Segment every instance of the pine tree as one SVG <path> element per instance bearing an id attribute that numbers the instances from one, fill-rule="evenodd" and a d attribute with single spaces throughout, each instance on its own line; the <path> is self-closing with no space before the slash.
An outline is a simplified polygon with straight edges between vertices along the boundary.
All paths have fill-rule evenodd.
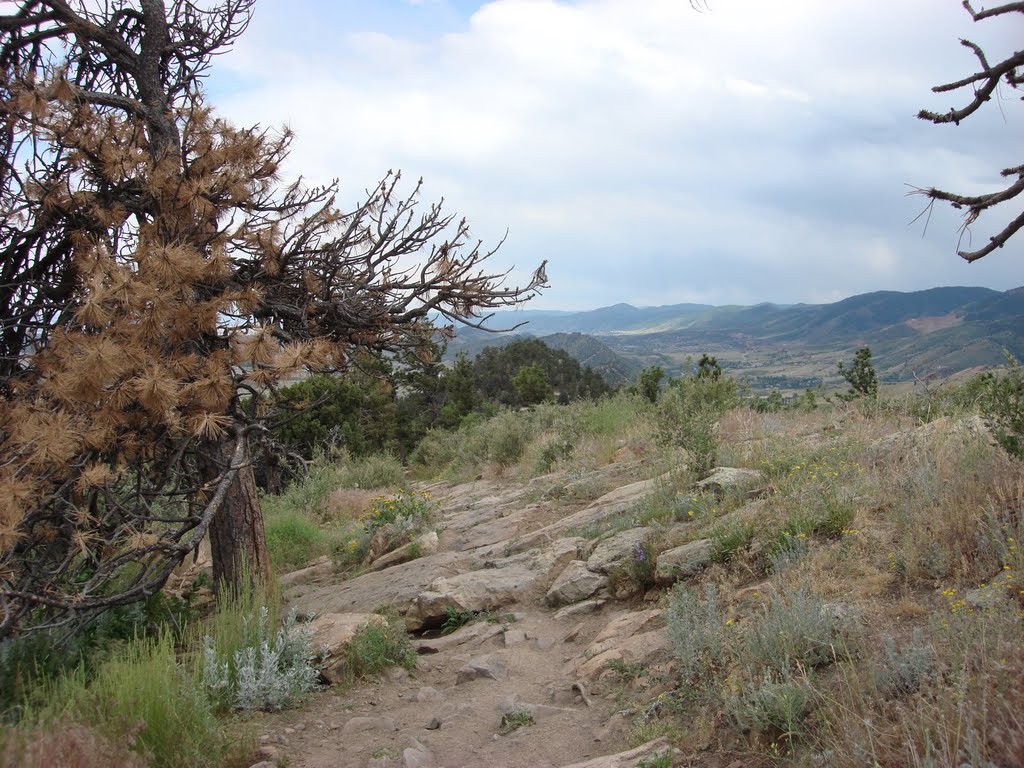
<path id="1" fill-rule="evenodd" d="M 23 628 L 57 623 L 70 627 L 108 607 L 143 598 L 160 588 L 175 565 L 210 532 L 216 579 L 237 587 L 244 573 L 259 580 L 268 568 L 250 452 L 272 419 L 262 395 L 301 370 L 342 371 L 361 350 L 391 351 L 423 349 L 433 332 L 430 315 L 479 325 L 478 309 L 515 305 L 546 282 L 542 267 L 524 288 L 505 286 L 506 274 L 485 269 L 490 252 L 470 237 L 467 225 L 435 204 L 421 207 L 418 183 L 409 189 L 390 171 L 351 211 L 336 207 L 337 184 L 314 188 L 279 181 L 292 135 L 231 126 L 205 105 L 201 78 L 214 56 L 245 30 L 255 0 L 232 0 L 210 8 L 182 0 L 124 0 L 24 0 L 0 20 L 0 153 L 0 585 L 0 638 Z"/>

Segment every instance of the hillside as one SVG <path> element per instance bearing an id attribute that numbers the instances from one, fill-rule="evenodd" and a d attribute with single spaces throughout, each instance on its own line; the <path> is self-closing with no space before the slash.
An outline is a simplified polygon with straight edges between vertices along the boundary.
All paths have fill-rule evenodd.
<path id="1" fill-rule="evenodd" d="M 897 410 L 834 409 L 761 415 L 740 408 L 720 414 L 720 467 L 699 483 L 679 450 L 658 448 L 650 438 L 666 414 L 633 398 L 506 414 L 448 437 L 445 462 L 417 470 L 446 477 L 416 486 L 436 507 L 424 534 L 346 579 L 327 561 L 283 578 L 285 597 L 301 614 L 322 616 L 314 624 L 370 621 L 381 604 L 402 617 L 418 655 L 416 663 L 350 689 L 321 693 L 303 708 L 260 720 L 271 754 L 297 768 L 486 765 L 495 768 L 621 768 L 909 765 L 926 750 L 937 765 L 1010 766 L 1024 748 L 1018 713 L 1024 704 L 1024 669 L 1019 651 L 1022 597 L 1016 579 L 1022 566 L 1020 465 L 992 445 L 982 420 L 959 411 L 923 425 Z M 548 445 L 570 446 L 548 457 Z M 503 448 L 516 435 L 516 454 Z"/>
<path id="2" fill-rule="evenodd" d="M 1024 357 L 1024 288 L 1003 292 L 985 288 L 943 287 L 914 292 L 881 291 L 855 296 L 830 304 L 731 306 L 714 307 L 692 304 L 642 308 L 622 304 L 587 312 L 513 312 L 496 314 L 495 324 L 526 322 L 516 333 L 540 336 L 569 333 L 594 337 L 584 345 L 578 337 L 573 346 L 582 354 L 595 355 L 607 369 L 625 372 L 660 364 L 671 374 L 679 374 L 688 359 L 708 351 L 736 376 L 758 390 L 773 388 L 796 390 L 839 384 L 836 362 L 848 359 L 857 347 L 870 345 L 882 381 L 895 382 L 950 376 L 965 370 L 1003 365 L 1006 350 L 1019 359 Z M 460 331 L 457 343 L 472 351 L 500 341 L 500 337 Z"/>

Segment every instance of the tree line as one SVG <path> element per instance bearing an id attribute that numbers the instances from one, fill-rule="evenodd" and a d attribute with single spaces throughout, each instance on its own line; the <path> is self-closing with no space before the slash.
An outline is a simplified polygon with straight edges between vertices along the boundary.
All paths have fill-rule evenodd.
<path id="1" fill-rule="evenodd" d="M 467 418 L 491 415 L 500 409 L 525 407 L 547 401 L 565 403 L 581 399 L 595 399 L 612 391 L 602 377 L 563 351 L 552 349 L 539 340 L 530 339 L 485 349 L 472 360 L 460 353 L 450 365 L 442 364 L 443 344 L 435 344 L 431 355 L 363 356 L 343 374 L 318 374 L 277 390 L 270 398 L 272 410 L 282 415 L 270 431 L 282 450 L 268 452 L 264 459 L 272 465 L 262 474 L 267 490 L 276 491 L 287 475 L 277 462 L 282 453 L 300 461 L 308 461 L 321 451 L 334 447 L 356 456 L 384 450 L 406 457 L 430 429 L 455 429 Z"/>

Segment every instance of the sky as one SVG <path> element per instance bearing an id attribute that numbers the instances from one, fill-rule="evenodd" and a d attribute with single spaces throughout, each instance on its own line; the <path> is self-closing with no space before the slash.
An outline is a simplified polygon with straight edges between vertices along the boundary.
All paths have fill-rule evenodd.
<path id="1" fill-rule="evenodd" d="M 1024 15 L 974 23 L 956 0 L 709 0 L 699 12 L 685 0 L 259 0 L 249 30 L 215 63 L 207 87 L 217 112 L 240 125 L 289 126 L 296 134 L 284 173 L 318 182 L 341 179 L 341 205 L 351 205 L 389 169 L 400 169 L 408 183 L 424 178 L 424 203 L 443 197 L 449 209 L 467 218 L 475 236 L 490 245 L 509 235 L 491 262 L 520 281 L 545 258 L 551 286 L 529 308 L 583 310 L 624 302 L 643 307 L 692 302 L 709 304 L 822 303 L 876 290 L 914 290 L 945 285 L 980 285 L 1002 290 L 1024 285 L 1024 235 L 973 265 L 957 257 L 959 212 L 939 205 L 920 219 L 926 200 L 907 192 L 931 185 L 970 195 L 999 188 L 998 170 L 1021 163 L 1024 104 L 1009 88 L 960 126 L 935 126 L 914 117 L 921 107 L 939 111 L 964 104 L 969 95 L 933 94 L 930 87 L 974 73 L 975 58 L 957 42 L 964 36 L 982 45 L 992 60 L 1013 51 L 1024 37 Z M 1020 210 L 995 210 L 971 227 L 976 248 Z"/>

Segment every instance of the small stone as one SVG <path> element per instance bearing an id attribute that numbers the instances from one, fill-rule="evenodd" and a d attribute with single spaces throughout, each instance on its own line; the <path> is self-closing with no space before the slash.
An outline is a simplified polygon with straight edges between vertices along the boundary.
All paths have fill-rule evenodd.
<path id="1" fill-rule="evenodd" d="M 507 647 L 520 643 L 525 642 L 527 638 L 527 633 L 522 630 L 514 629 L 504 631 L 503 638 L 504 645 Z"/>
<path id="2" fill-rule="evenodd" d="M 441 728 L 442 722 L 439 718 L 434 717 L 424 726 L 426 730 L 437 730 Z"/>
<path id="3" fill-rule="evenodd" d="M 381 732 L 392 732 L 398 729 L 392 719 L 384 717 L 364 717 L 355 717 L 349 720 L 342 729 L 342 734 L 347 736 L 362 733 L 378 731 Z"/>
<path id="4" fill-rule="evenodd" d="M 554 619 L 558 620 L 562 620 L 589 613 L 595 612 L 599 610 L 608 602 L 602 598 L 595 598 L 564 607 L 554 614 Z"/>
<path id="5" fill-rule="evenodd" d="M 416 702 L 441 702 L 445 700 L 444 696 L 441 692 L 430 686 L 423 686 L 416 694 Z"/>
<path id="6" fill-rule="evenodd" d="M 551 637 L 538 637 L 534 639 L 534 646 L 537 650 L 544 651 L 550 650 L 554 646 L 555 642 Z"/>
<path id="7" fill-rule="evenodd" d="M 464 666 L 458 670 L 456 684 L 461 684 L 475 679 L 488 678 L 498 681 L 504 680 L 507 673 L 507 668 L 504 662 L 493 653 L 485 656 L 473 658 Z"/>
<path id="8" fill-rule="evenodd" d="M 306 729 L 306 725 L 302 723 L 301 723 L 294 725 L 294 731 L 300 732 L 305 730 Z"/>
<path id="9" fill-rule="evenodd" d="M 655 580 L 659 585 L 666 586 L 671 584 L 678 580 L 694 576 L 710 563 L 713 549 L 713 543 L 711 539 L 701 539 L 663 552 L 658 555 L 655 572 Z"/>
<path id="10" fill-rule="evenodd" d="M 276 746 L 267 744 L 259 747 L 256 751 L 255 756 L 257 760 L 274 762 L 278 760 L 281 754 L 281 750 Z"/>

